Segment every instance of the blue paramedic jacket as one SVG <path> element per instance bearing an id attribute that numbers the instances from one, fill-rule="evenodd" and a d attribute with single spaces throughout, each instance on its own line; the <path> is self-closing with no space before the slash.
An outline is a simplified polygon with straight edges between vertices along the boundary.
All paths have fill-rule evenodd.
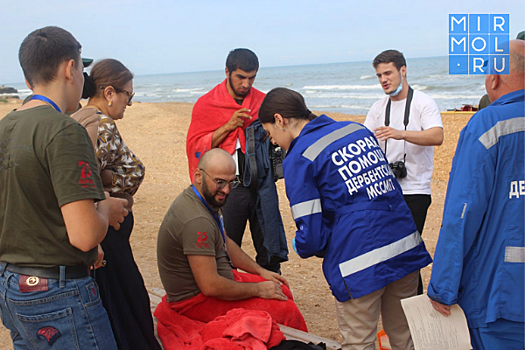
<path id="1" fill-rule="evenodd" d="M 283 165 L 287 194 L 297 228 L 295 240 L 298 254 L 304 259 L 314 255 L 324 255 L 323 272 L 336 299 L 341 302 L 369 294 L 429 264 L 431 260 L 402 195 L 401 188 L 392 173 L 374 135 L 363 125 L 353 122 L 337 122 L 323 115 L 306 124 L 299 136 L 292 141 Z"/>
<path id="2" fill-rule="evenodd" d="M 517 322 L 524 322 L 524 268 L 525 252 L 524 248 L 525 194 L 525 105 L 524 100 L 525 90 L 520 90 L 502 96 L 486 108 L 475 114 L 461 132 L 452 165 L 445 203 L 442 226 L 435 254 L 435 260 L 428 292 L 429 297 L 445 305 L 459 304 L 465 312 L 470 328 L 479 328 L 500 318 Z"/>

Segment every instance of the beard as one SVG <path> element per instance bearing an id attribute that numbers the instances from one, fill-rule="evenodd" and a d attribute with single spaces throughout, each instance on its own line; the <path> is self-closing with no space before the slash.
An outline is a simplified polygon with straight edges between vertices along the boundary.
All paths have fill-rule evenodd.
<path id="1" fill-rule="evenodd" d="M 247 97 L 245 96 L 249 93 L 250 89 L 249 89 L 245 92 L 241 92 L 237 90 L 236 90 L 231 81 L 231 74 L 230 72 L 230 76 L 228 80 L 228 84 L 229 84 L 231 89 L 235 94 L 237 97 L 242 98 Z"/>
<path id="2" fill-rule="evenodd" d="M 206 182 L 207 181 L 203 181 L 202 186 L 202 194 L 204 197 L 206 201 L 212 208 L 217 209 L 225 205 L 226 203 L 227 195 L 224 200 L 218 200 L 215 198 L 216 194 L 221 190 L 216 189 L 214 192 L 210 190 Z"/>

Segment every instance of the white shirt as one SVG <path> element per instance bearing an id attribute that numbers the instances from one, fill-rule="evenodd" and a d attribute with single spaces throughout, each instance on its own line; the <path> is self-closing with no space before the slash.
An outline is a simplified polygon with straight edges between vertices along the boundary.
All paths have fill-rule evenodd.
<path id="1" fill-rule="evenodd" d="M 405 164 L 407 171 L 407 176 L 402 179 L 398 179 L 404 194 L 431 194 L 430 182 L 432 177 L 434 146 L 421 146 L 401 140 L 388 139 L 386 156 L 390 164 L 402 160 L 406 151 L 406 159 Z M 440 113 L 436 103 L 431 97 L 419 91 L 414 90 L 413 98 L 411 103 L 409 119 L 409 123 L 406 130 L 415 131 L 420 131 L 429 129 L 435 127 L 443 127 Z M 390 97 L 387 96 L 374 103 L 367 115 L 364 125 L 373 132 L 377 127 L 384 126 L 385 119 L 386 107 Z M 404 100 L 391 102 L 390 118 L 390 127 L 400 130 L 404 130 L 404 115 L 406 99 L 402 99 Z M 385 141 L 379 141 L 381 148 L 385 151 Z"/>
<path id="2" fill-rule="evenodd" d="M 240 175 L 239 165 L 238 154 L 237 155 L 237 150 L 241 148 L 241 145 L 240 140 L 241 139 L 237 138 L 236 145 L 236 149 L 232 155 L 233 158 L 236 165 L 236 175 Z"/>

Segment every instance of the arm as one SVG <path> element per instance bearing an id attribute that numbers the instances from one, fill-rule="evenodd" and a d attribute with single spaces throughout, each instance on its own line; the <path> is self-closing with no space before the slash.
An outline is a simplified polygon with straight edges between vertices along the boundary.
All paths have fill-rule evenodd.
<path id="1" fill-rule="evenodd" d="M 453 162 L 446 196 L 443 220 L 435 253 L 431 278 L 428 289 L 428 296 L 433 300 L 444 305 L 452 305 L 457 303 L 460 296 L 461 283 L 464 257 L 468 255 L 474 245 L 486 213 L 494 178 L 494 162 L 490 154 L 474 135 L 470 133 L 467 126 L 461 133 Z"/>
<path id="2" fill-rule="evenodd" d="M 226 240 L 227 250 L 233 264 L 238 268 L 249 273 L 259 275 L 267 280 L 275 282 L 280 284 L 284 284 L 289 287 L 289 285 L 286 279 L 280 275 L 274 272 L 269 271 L 265 269 L 260 266 L 251 258 L 233 241 L 226 235 Z"/>
<path id="3" fill-rule="evenodd" d="M 425 130 L 418 131 L 402 130 L 398 130 L 391 127 L 382 126 L 377 128 L 374 130 L 376 138 L 380 139 L 382 141 L 389 139 L 404 140 L 411 143 L 422 146 L 438 146 L 442 144 L 444 136 L 443 129 L 442 127 L 433 127 L 429 129 Z"/>
<path id="4" fill-rule="evenodd" d="M 297 228 L 295 240 L 297 253 L 301 258 L 307 258 L 315 255 L 322 256 L 327 245 L 330 234 L 329 230 L 323 225 L 321 197 L 315 182 L 313 171 L 313 165 L 310 161 L 303 157 L 299 156 L 290 159 L 284 163 L 285 170 L 286 191 L 290 204 L 294 220 Z M 292 174 L 293 180 L 289 182 L 288 174 Z"/>
<path id="5" fill-rule="evenodd" d="M 251 112 L 248 108 L 242 108 L 236 111 L 235 111 L 230 119 L 227 123 L 223 125 L 213 132 L 212 139 L 212 148 L 218 147 L 223 140 L 227 137 L 229 133 L 233 131 L 238 127 L 243 127 L 245 119 L 252 119 L 251 115 L 247 114 Z"/>
<path id="6" fill-rule="evenodd" d="M 108 197 L 106 200 L 99 202 L 96 209 L 92 199 L 80 200 L 63 205 L 61 209 L 70 243 L 75 247 L 85 252 L 89 251 L 98 245 L 104 238 L 106 234 L 108 226 L 110 225 L 118 229 L 123 221 L 128 212 L 124 207 L 127 203 L 126 200 Z"/>
<path id="7" fill-rule="evenodd" d="M 108 122 L 105 118 L 102 124 L 101 122 L 100 135 L 97 147 L 97 158 L 102 166 L 101 173 L 102 182 L 105 190 L 114 193 L 128 193 L 132 195 L 137 191 L 144 178 L 145 173 L 145 169 L 143 164 L 128 147 L 122 139 L 114 120 Z"/>
<path id="8" fill-rule="evenodd" d="M 416 110 L 412 107 L 411 110 L 416 117 L 419 117 L 421 124 L 421 130 L 414 131 L 408 130 L 398 130 L 391 127 L 384 126 L 384 119 L 380 125 L 375 126 L 373 130 L 377 139 L 384 141 L 388 139 L 404 140 L 411 143 L 421 146 L 438 146 L 442 144 L 444 136 L 443 131 L 443 126 L 439 109 L 435 101 L 427 95 L 422 94 L 418 94 L 417 97 L 418 100 Z"/>
<path id="9" fill-rule="evenodd" d="M 193 274 L 199 288 L 204 295 L 213 297 L 224 300 L 241 300 L 253 297 L 258 297 L 267 299 L 288 300 L 283 293 L 279 283 L 271 281 L 256 283 L 240 283 L 221 276 L 217 272 L 215 257 L 206 255 L 187 255 L 188 260 Z"/>

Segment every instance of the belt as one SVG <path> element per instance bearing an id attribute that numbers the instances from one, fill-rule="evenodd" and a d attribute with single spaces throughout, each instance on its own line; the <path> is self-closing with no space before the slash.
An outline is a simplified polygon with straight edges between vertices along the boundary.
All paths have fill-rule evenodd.
<path id="1" fill-rule="evenodd" d="M 29 276 L 34 276 L 42 278 L 53 279 L 60 279 L 60 267 L 56 266 L 47 268 L 31 267 L 23 267 L 7 263 L 3 263 L 6 270 L 14 273 L 21 274 Z M 84 278 L 90 276 L 90 270 L 88 266 L 82 265 L 77 265 L 75 266 L 65 266 L 65 279 L 77 279 Z"/>

